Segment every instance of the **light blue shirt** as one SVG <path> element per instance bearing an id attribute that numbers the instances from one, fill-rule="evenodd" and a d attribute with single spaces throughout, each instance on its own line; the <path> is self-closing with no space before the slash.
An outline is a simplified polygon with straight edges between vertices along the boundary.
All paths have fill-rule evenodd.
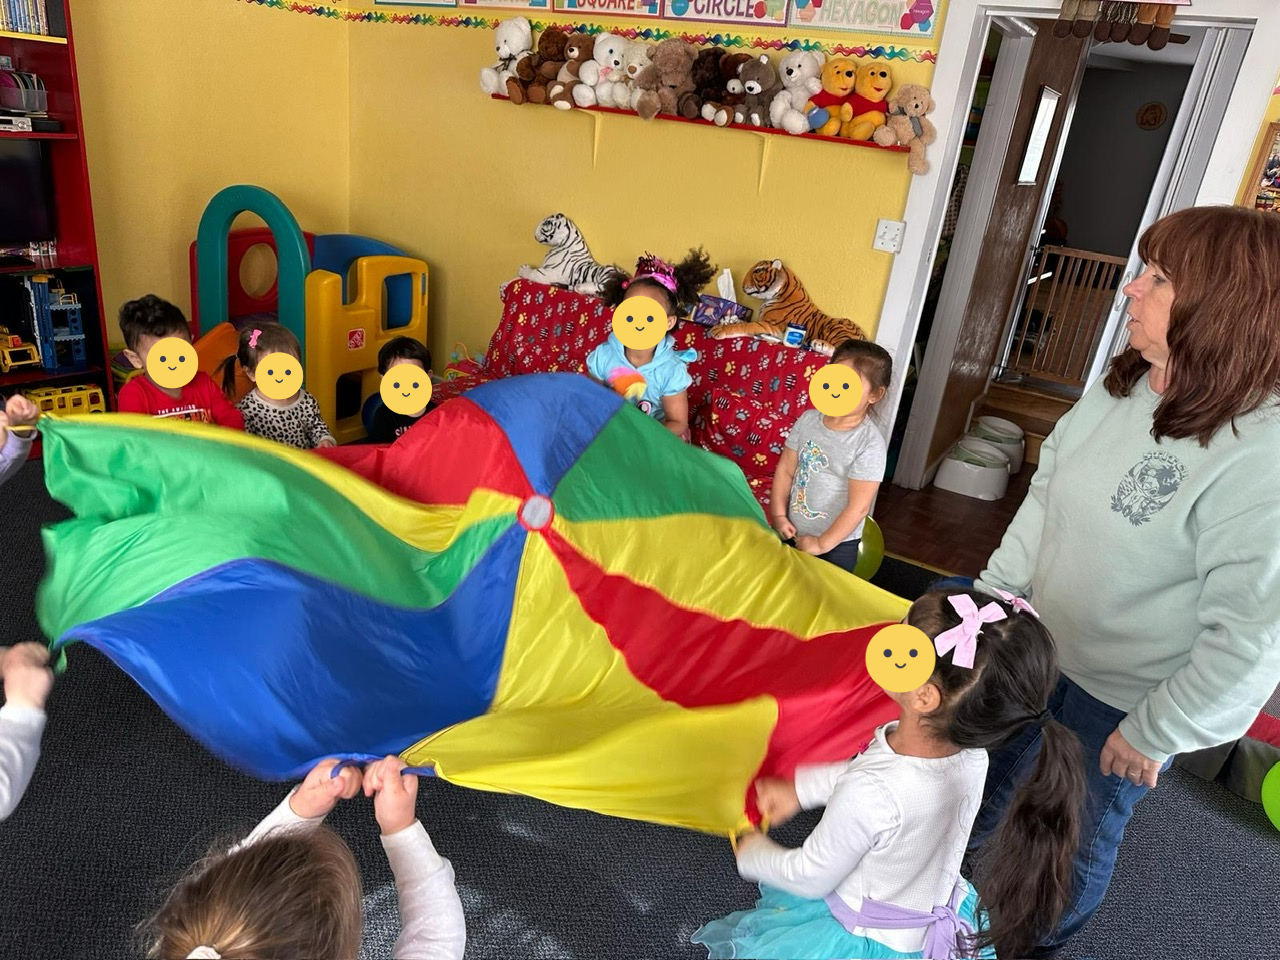
<path id="1" fill-rule="evenodd" d="M 643 412 L 660 421 L 665 420 L 662 397 L 678 395 L 688 389 L 692 381 L 687 365 L 697 358 L 697 352 L 691 349 L 676 351 L 674 338 L 668 335 L 659 344 L 651 361 L 638 368 L 627 359 L 624 346 L 612 332 L 606 342 L 596 347 L 587 358 L 587 369 L 592 376 L 624 395 Z M 618 381 L 628 374 L 638 374 L 643 382 L 639 382 L 629 391 Z"/>

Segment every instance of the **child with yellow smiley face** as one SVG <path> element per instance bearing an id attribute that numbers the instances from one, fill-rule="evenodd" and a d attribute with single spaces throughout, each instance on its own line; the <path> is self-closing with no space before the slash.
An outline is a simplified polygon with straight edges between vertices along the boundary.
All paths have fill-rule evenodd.
<path id="1" fill-rule="evenodd" d="M 241 330 L 237 353 L 227 357 L 219 367 L 224 390 L 229 397 L 234 391 L 237 361 L 255 387 L 241 399 L 238 408 L 244 416 L 246 432 L 302 449 L 310 449 L 336 446 L 336 441 L 321 415 L 315 398 L 302 387 L 303 377 L 299 342 L 293 333 L 279 323 L 265 322 Z"/>
<path id="2" fill-rule="evenodd" d="M 634 277 L 619 273 L 606 284 L 601 298 L 614 310 L 612 334 L 589 354 L 586 364 L 589 376 L 610 387 L 683 439 L 689 439 L 689 411 L 687 390 L 692 381 L 687 366 L 697 357 L 694 350 L 678 350 L 670 333 L 680 315 L 686 314 L 696 302 L 699 293 L 716 271 L 703 252 L 697 249 L 674 267 L 649 254 L 639 259 Z"/>

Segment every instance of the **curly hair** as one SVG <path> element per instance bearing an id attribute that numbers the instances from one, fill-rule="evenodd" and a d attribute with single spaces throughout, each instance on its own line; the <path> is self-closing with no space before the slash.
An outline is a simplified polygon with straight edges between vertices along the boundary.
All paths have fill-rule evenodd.
<path id="1" fill-rule="evenodd" d="M 717 267 L 711 263 L 707 254 L 700 247 L 689 252 L 683 260 L 673 266 L 677 289 L 673 292 L 655 281 L 644 279 L 632 283 L 632 275 L 615 266 L 613 276 L 602 285 L 601 299 L 611 308 L 618 307 L 628 296 L 645 295 L 666 304 L 669 315 L 674 315 L 681 318 L 688 317 L 697 303 L 702 290 L 716 274 Z"/>

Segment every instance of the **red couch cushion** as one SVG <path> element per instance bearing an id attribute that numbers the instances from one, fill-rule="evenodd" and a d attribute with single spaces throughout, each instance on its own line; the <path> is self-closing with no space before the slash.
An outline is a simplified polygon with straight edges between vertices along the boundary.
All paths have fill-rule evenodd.
<path id="1" fill-rule="evenodd" d="M 783 417 L 763 402 L 720 388 L 714 388 L 709 392 L 707 402 L 699 408 L 698 427 L 694 439 L 704 448 L 733 460 L 748 478 L 771 478 L 784 446 L 792 421 Z"/>

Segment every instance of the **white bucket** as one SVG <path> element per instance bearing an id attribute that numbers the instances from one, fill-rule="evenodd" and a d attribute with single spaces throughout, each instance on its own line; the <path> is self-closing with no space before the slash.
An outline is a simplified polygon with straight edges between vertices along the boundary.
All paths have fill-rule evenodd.
<path id="1" fill-rule="evenodd" d="M 970 431 L 972 437 L 997 447 L 1005 453 L 1009 461 L 1009 474 L 1016 474 L 1024 463 L 1025 443 L 1024 432 L 1017 424 L 1002 418 L 991 416 L 980 416 Z"/>
<path id="2" fill-rule="evenodd" d="M 1009 473 L 1008 456 L 997 446 L 972 437 L 964 437 L 952 450 L 939 468 L 933 484 L 939 488 L 978 499 L 991 501 L 1001 499 L 1007 491 Z"/>

